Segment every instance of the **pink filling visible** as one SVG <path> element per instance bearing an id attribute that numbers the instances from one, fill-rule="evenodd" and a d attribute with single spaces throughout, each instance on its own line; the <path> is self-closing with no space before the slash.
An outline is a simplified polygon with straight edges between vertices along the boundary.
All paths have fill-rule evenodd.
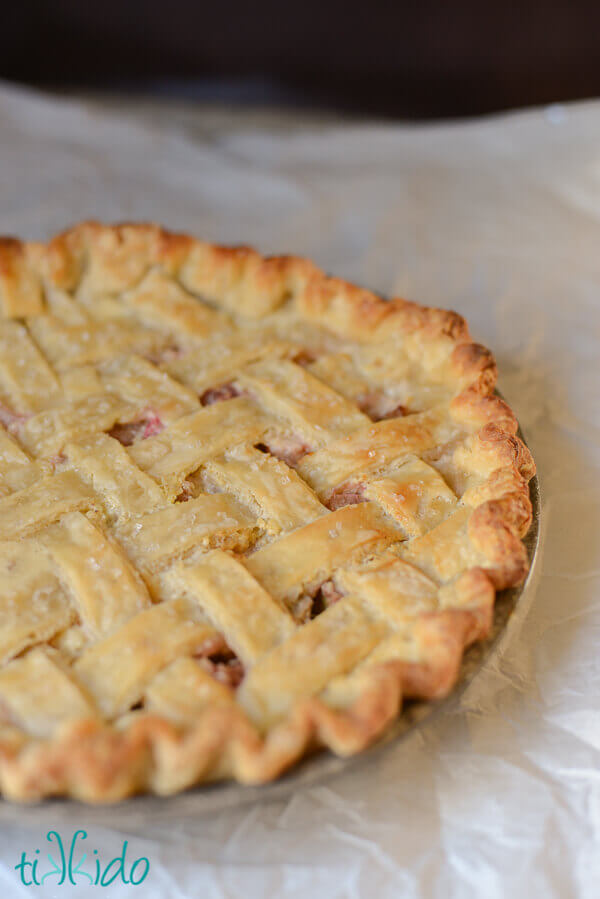
<path id="1" fill-rule="evenodd" d="M 297 465 L 301 458 L 311 451 L 311 447 L 306 444 L 301 438 L 291 435 L 274 435 L 269 438 L 268 442 L 257 444 L 256 447 L 263 452 L 267 452 L 284 462 L 289 466 L 293 468 Z"/>
<path id="2" fill-rule="evenodd" d="M 142 418 L 132 422 L 115 424 L 107 433 L 112 437 L 116 439 L 124 446 L 129 446 L 140 440 L 144 440 L 158 434 L 164 429 L 164 425 L 159 416 L 154 412 L 149 410 Z"/>
<path id="3" fill-rule="evenodd" d="M 208 389 L 200 396 L 200 401 L 203 406 L 207 406 L 221 401 L 225 401 L 241 395 L 241 391 L 232 383 L 226 383 L 217 387 Z"/>
<path id="4" fill-rule="evenodd" d="M 164 429 L 164 425 L 158 415 L 154 413 L 149 413 L 145 420 L 143 431 L 141 437 L 143 440 L 156 435 Z"/>
<path id="5" fill-rule="evenodd" d="M 327 505 L 330 510 L 334 511 L 348 505 L 357 504 L 366 501 L 364 494 L 364 485 L 359 483 L 354 483 L 350 482 L 335 490 L 329 498 Z"/>

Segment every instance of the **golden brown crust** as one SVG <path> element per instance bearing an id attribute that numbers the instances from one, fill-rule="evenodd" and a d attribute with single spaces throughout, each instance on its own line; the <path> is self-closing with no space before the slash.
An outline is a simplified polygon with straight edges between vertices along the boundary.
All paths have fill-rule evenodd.
<path id="1" fill-rule="evenodd" d="M 481 622 L 471 610 L 448 610 L 423 617 L 419 629 L 419 637 L 427 648 L 425 654 L 429 661 L 417 663 L 406 663 L 402 675 L 403 695 L 408 698 L 429 699 L 438 699 L 448 694 L 456 681 L 464 648 L 476 639 L 485 636 L 490 622 L 485 622 L 482 630 Z M 478 596 L 477 605 L 481 604 Z"/>
<path id="2" fill-rule="evenodd" d="M 469 337 L 468 326 L 463 317 L 452 311 L 422 306 L 414 302 L 399 298 L 395 298 L 390 302 L 395 314 L 401 320 L 403 329 L 407 331 L 419 331 L 429 338 L 449 337 L 453 342 L 467 341 Z"/>
<path id="3" fill-rule="evenodd" d="M 14 238 L 0 238 L 0 310 L 6 317 L 16 317 L 22 315 L 32 315 L 39 314 L 43 309 L 43 300 L 40 282 L 32 264 L 36 254 L 36 246 L 31 244 L 27 245 Z"/>
<path id="4" fill-rule="evenodd" d="M 536 470 L 534 461 L 528 448 L 523 442 L 511 432 L 507 432 L 496 422 L 490 422 L 477 433 L 477 442 L 486 456 L 488 465 L 498 463 L 498 468 L 513 465 L 528 482 L 535 474 Z"/>
<path id="5" fill-rule="evenodd" d="M 300 318 L 359 344 L 376 340 L 412 340 L 440 368 L 452 393 L 449 416 L 472 437 L 459 459 L 463 472 L 478 476 L 461 499 L 471 510 L 466 529 L 473 550 L 482 561 L 466 569 L 441 590 L 449 607 L 420 617 L 414 631 L 427 661 L 393 660 L 370 666 L 354 702 L 339 710 L 317 696 L 297 702 L 287 717 L 263 735 L 236 706 L 208 710 L 191 729 L 183 730 L 159 715 L 136 714 L 120 729 L 90 719 L 66 726 L 52 739 L 26 739 L 7 732 L 0 744 L 0 787 L 9 798 L 29 799 L 66 794 L 89 801 L 114 801 L 146 789 L 166 795 L 207 779 L 233 777 L 245 783 L 259 783 L 274 778 L 309 749 L 321 745 L 343 755 L 357 752 L 378 736 L 398 712 L 403 696 L 431 699 L 446 695 L 455 683 L 464 647 L 489 633 L 495 591 L 520 583 L 527 574 L 527 554 L 521 540 L 532 522 L 528 483 L 536 471 L 530 452 L 516 435 L 517 421 L 510 407 L 494 393 L 498 369 L 490 351 L 471 340 L 465 321 L 456 313 L 423 307 L 400 298 L 387 302 L 367 290 L 327 276 L 309 261 L 291 256 L 265 258 L 249 247 L 219 247 L 151 225 L 127 224 L 107 226 L 88 221 L 57 236 L 46 246 L 0 238 L 0 311 L 7 319 L 41 315 L 44 310 L 43 283 L 68 291 L 85 291 L 87 297 L 128 291 L 140 282 L 151 268 L 160 267 L 187 290 L 222 310 L 249 319 L 261 318 L 288 304 Z"/>

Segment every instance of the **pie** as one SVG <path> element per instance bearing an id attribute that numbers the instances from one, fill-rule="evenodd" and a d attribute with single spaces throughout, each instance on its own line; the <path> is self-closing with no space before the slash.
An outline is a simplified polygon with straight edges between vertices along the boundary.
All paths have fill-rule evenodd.
<path id="1" fill-rule="evenodd" d="M 113 801 L 143 791 L 169 795 L 204 781 L 231 778 L 254 785 L 274 778 L 308 752 L 324 747 L 344 756 L 357 753 L 382 734 L 406 698 L 437 699 L 454 685 L 464 648 L 489 633 L 496 591 L 522 582 L 529 563 L 522 539 L 532 521 L 528 482 L 535 470 L 511 409 L 494 391 L 497 369 L 490 351 L 472 341 L 460 316 L 397 299 L 385 301 L 369 291 L 325 275 L 309 261 L 292 256 L 264 258 L 252 249 L 219 247 L 151 225 L 104 226 L 85 222 L 44 244 L 0 240 L 0 789 L 18 801 L 65 794 L 88 801 Z"/>

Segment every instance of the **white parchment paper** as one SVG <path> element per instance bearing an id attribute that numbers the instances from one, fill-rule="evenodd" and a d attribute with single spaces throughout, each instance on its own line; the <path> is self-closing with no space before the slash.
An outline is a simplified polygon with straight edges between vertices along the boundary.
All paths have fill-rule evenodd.
<path id="1" fill-rule="evenodd" d="M 81 805 L 56 805 L 56 826 L 68 839 L 77 827 L 88 828 L 88 846 L 108 861 L 128 838 L 128 858 L 147 856 L 152 868 L 142 888 L 115 882 L 106 892 L 109 896 L 228 897 L 352 897 L 482 897 L 500 899 L 600 897 L 600 419 L 600 104 L 588 103 L 452 125 L 419 127 L 348 123 L 289 115 L 162 107 L 132 102 L 113 109 L 96 102 L 49 98 L 6 86 L 0 88 L 0 232 L 41 239 L 82 218 L 155 220 L 217 241 L 254 243 L 263 252 L 292 252 L 310 256 L 329 271 L 379 290 L 455 309 L 467 317 L 477 338 L 495 350 L 501 371 L 500 387 L 517 412 L 538 463 L 543 499 L 544 552 L 537 591 L 528 617 L 500 660 L 482 670 L 458 704 L 410 740 L 384 753 L 377 761 L 285 799 L 178 820 L 155 813 L 133 829 L 120 826 L 118 807 L 100 828 Z M 92 896 L 102 893 L 85 883 L 23 887 L 14 867 L 24 851 L 46 853 L 47 814 L 3 804 L 0 810 L 0 894 L 8 896 Z"/>

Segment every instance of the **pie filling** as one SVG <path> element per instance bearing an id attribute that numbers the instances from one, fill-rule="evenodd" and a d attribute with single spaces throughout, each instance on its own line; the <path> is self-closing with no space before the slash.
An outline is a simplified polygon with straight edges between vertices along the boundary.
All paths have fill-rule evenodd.
<path id="1" fill-rule="evenodd" d="M 323 582 L 313 598 L 312 606 L 310 612 L 310 617 L 314 618 L 323 612 L 343 597 L 343 592 L 337 588 L 332 579 Z"/>
<path id="2" fill-rule="evenodd" d="M 240 395 L 239 389 L 233 383 L 226 383 L 217 387 L 208 389 L 200 396 L 200 401 L 203 406 L 207 406 L 217 402 L 228 400 Z"/>
<path id="3" fill-rule="evenodd" d="M 233 690 L 237 689 L 242 682 L 245 674 L 243 663 L 232 653 L 220 653 L 210 657 L 202 658 L 200 664 L 216 681 Z"/>
<path id="4" fill-rule="evenodd" d="M 307 454 L 311 452 L 311 448 L 301 437 L 291 434 L 273 434 L 268 438 L 268 442 L 262 442 L 255 444 L 256 448 L 264 453 L 269 453 L 286 464 L 291 468 L 295 468 L 300 460 Z"/>
<path id="5" fill-rule="evenodd" d="M 159 416 L 150 410 L 141 417 L 131 422 L 115 424 L 107 433 L 112 437 L 119 441 L 123 446 L 130 446 L 139 440 L 145 440 L 158 434 L 164 429 L 164 425 Z"/>
<path id="6" fill-rule="evenodd" d="M 317 585 L 313 585 L 310 589 L 306 589 L 292 605 L 292 612 L 296 621 L 303 624 L 309 620 L 315 618 L 343 597 L 343 592 L 337 587 L 332 579 L 328 579 Z"/>
<path id="7" fill-rule="evenodd" d="M 335 489 L 330 496 L 327 503 L 328 507 L 332 512 L 345 506 L 365 502 L 368 500 L 364 495 L 365 485 L 360 483 L 353 482 L 349 482 Z"/>

